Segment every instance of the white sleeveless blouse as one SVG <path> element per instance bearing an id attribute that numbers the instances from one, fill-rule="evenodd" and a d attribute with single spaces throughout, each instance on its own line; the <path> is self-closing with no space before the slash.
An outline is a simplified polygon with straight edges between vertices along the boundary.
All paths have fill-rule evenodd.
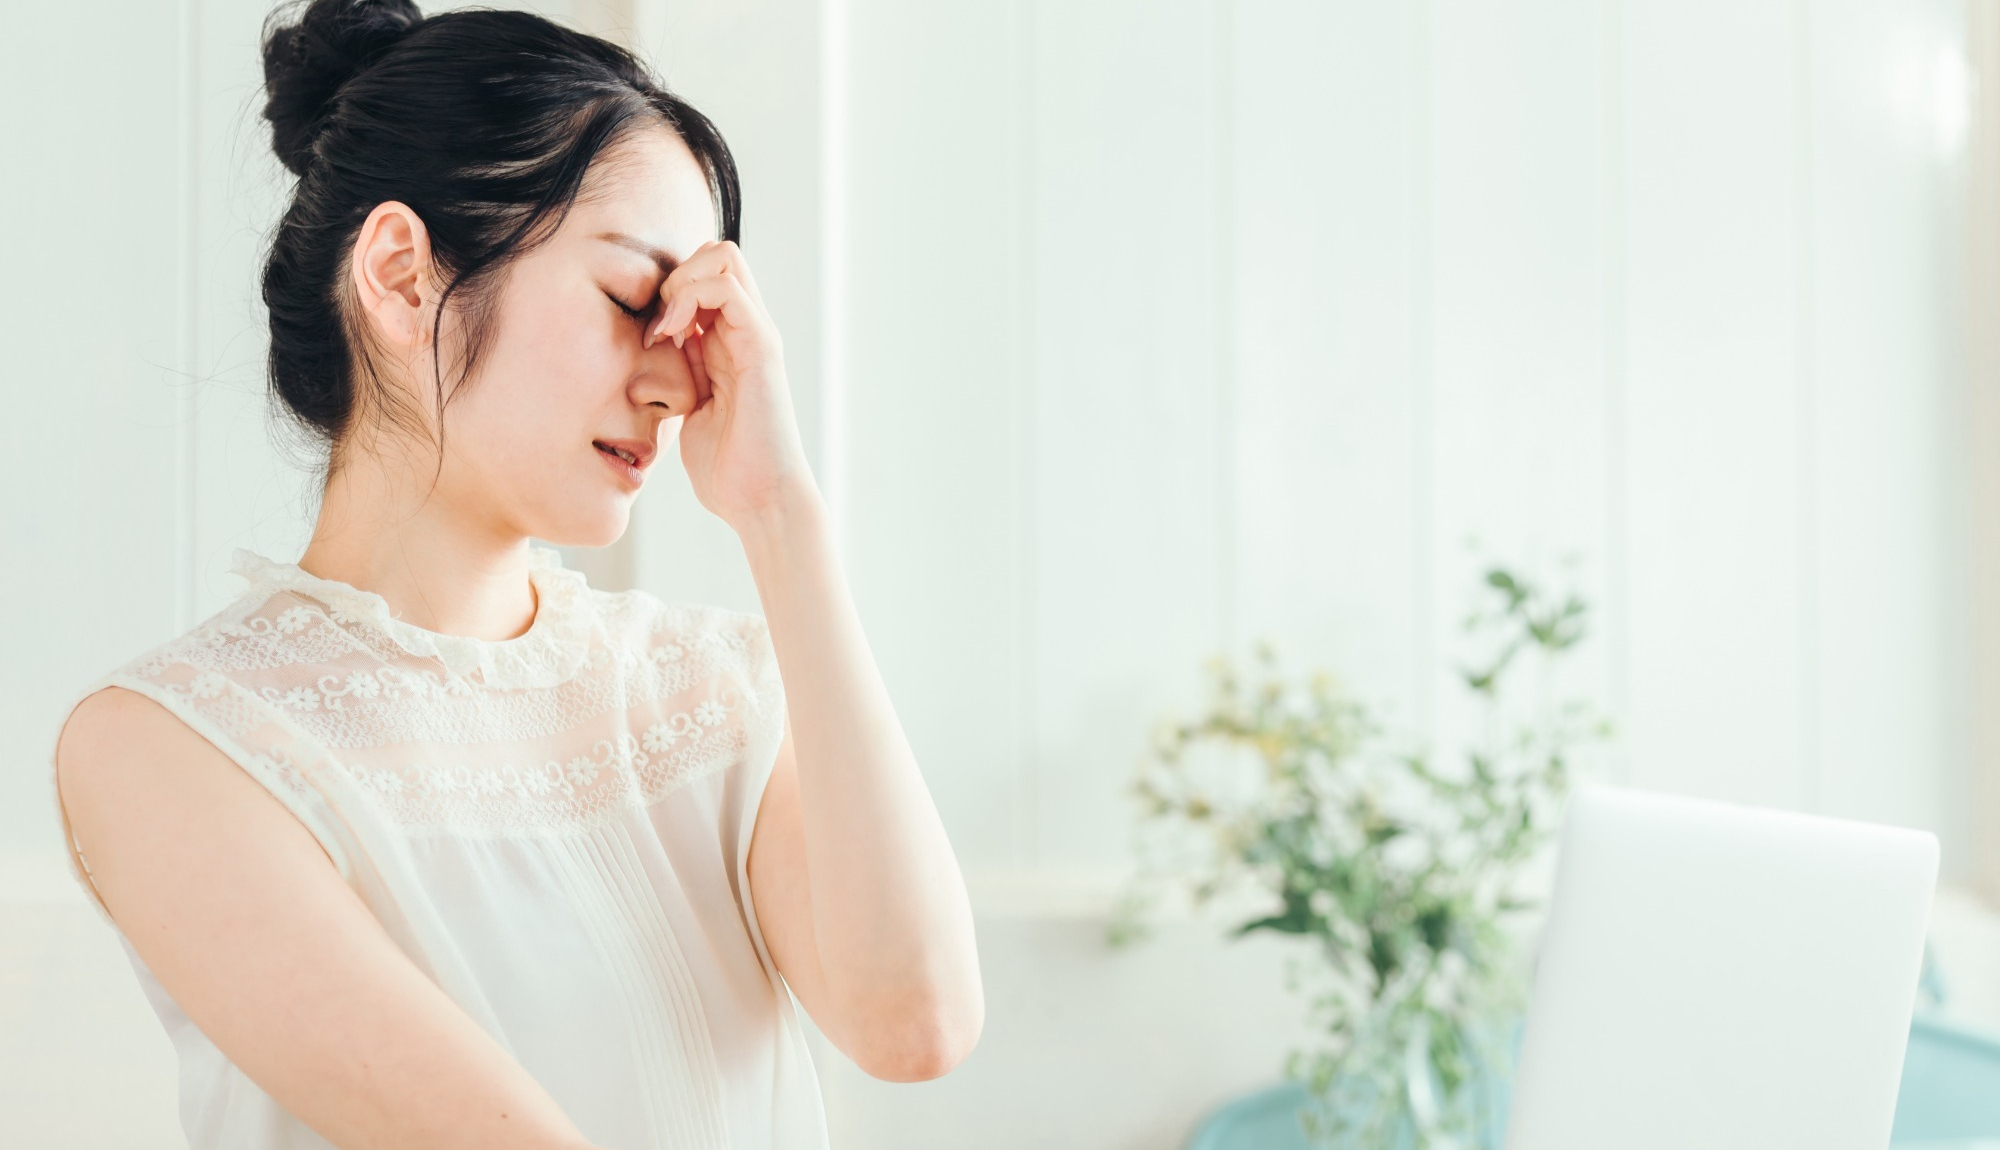
<path id="1" fill-rule="evenodd" d="M 393 617 L 383 597 L 238 548 L 232 569 L 250 584 L 235 602 L 191 630 L 98 679 L 72 701 L 114 684 L 151 697 L 228 755 L 307 827 L 400 948 L 548 1090 L 590 1141 L 609 1150 L 817 1150 L 828 1144 L 819 1088 L 796 1003 L 770 959 L 750 898 L 746 863 L 752 828 L 783 732 L 784 692 L 763 618 L 714 606 L 667 605 L 644 591 L 596 591 L 551 548 L 535 546 L 530 577 L 539 599 L 531 629 L 513 640 L 488 641 L 427 631 Z M 299 1150 L 330 1147 L 234 1066 L 177 1008 L 122 934 L 118 935 L 180 1058 L 180 1116 L 192 1150 Z M 117 930 L 74 850 L 69 865 L 100 915 Z M 76 847 L 57 794 L 65 842 Z"/>

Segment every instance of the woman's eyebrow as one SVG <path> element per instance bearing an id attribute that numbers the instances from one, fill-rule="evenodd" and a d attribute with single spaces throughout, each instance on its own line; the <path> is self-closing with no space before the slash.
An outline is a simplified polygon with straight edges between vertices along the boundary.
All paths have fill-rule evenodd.
<path id="1" fill-rule="evenodd" d="M 629 249 L 652 259 L 659 267 L 663 275 L 670 274 L 678 265 L 678 261 L 665 251 L 628 234 L 617 232 L 596 233 L 593 238 L 607 241 Z"/>

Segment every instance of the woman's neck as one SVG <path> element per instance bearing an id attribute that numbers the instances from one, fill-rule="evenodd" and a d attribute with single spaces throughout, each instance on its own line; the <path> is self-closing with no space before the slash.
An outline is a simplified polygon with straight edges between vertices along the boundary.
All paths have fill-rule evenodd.
<path id="1" fill-rule="evenodd" d="M 394 616 L 414 626 L 443 634 L 499 641 L 518 637 L 531 627 L 538 607 L 530 577 L 531 541 L 517 530 L 457 507 L 442 483 L 431 491 L 431 473 L 373 457 L 352 458 L 328 479 L 312 538 L 298 565 L 313 576 L 339 581 L 383 596 Z"/>

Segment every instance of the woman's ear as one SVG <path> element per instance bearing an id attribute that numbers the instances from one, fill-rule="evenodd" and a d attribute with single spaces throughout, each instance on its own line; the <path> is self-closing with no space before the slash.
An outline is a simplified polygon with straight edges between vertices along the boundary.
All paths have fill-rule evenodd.
<path id="1" fill-rule="evenodd" d="M 408 351 L 422 346 L 430 339 L 430 307 L 434 301 L 433 270 L 427 231 L 421 219 L 406 204 L 391 200 L 377 205 L 363 222 L 354 245 L 351 270 L 360 309 L 372 328 L 374 337 L 388 347 Z"/>

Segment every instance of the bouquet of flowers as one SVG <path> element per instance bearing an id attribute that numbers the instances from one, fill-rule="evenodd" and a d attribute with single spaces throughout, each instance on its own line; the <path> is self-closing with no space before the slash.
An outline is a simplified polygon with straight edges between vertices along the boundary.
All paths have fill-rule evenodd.
<path id="1" fill-rule="evenodd" d="M 1142 806 L 1138 869 L 1113 914 L 1107 941 L 1119 947 L 1146 937 L 1145 913 L 1170 889 L 1201 905 L 1244 887 L 1272 903 L 1271 912 L 1233 927 L 1231 938 L 1266 929 L 1313 941 L 1288 966 L 1287 989 L 1308 994 L 1318 1048 L 1292 1051 L 1285 1072 L 1306 1086 L 1312 1103 L 1300 1115 L 1302 1128 L 1318 1145 L 1432 1150 L 1498 1141 L 1492 1108 L 1510 1056 L 1509 1032 L 1525 988 L 1507 920 L 1533 904 L 1517 892 L 1522 870 L 1552 833 L 1581 748 L 1608 737 L 1610 727 L 1583 701 L 1549 702 L 1551 667 L 1584 637 L 1586 606 L 1576 595 L 1548 596 L 1503 568 L 1484 574 L 1482 606 L 1465 623 L 1483 655 L 1458 675 L 1483 717 L 1483 733 L 1447 766 L 1423 751 L 1395 748 L 1369 713 L 1322 671 L 1292 683 L 1279 674 L 1270 642 L 1256 644 L 1259 681 L 1245 684 L 1224 656 L 1211 659 L 1212 699 L 1202 715 L 1162 722 L 1130 791 Z M 1539 663 L 1527 717 L 1514 716 L 1518 671 Z"/>

